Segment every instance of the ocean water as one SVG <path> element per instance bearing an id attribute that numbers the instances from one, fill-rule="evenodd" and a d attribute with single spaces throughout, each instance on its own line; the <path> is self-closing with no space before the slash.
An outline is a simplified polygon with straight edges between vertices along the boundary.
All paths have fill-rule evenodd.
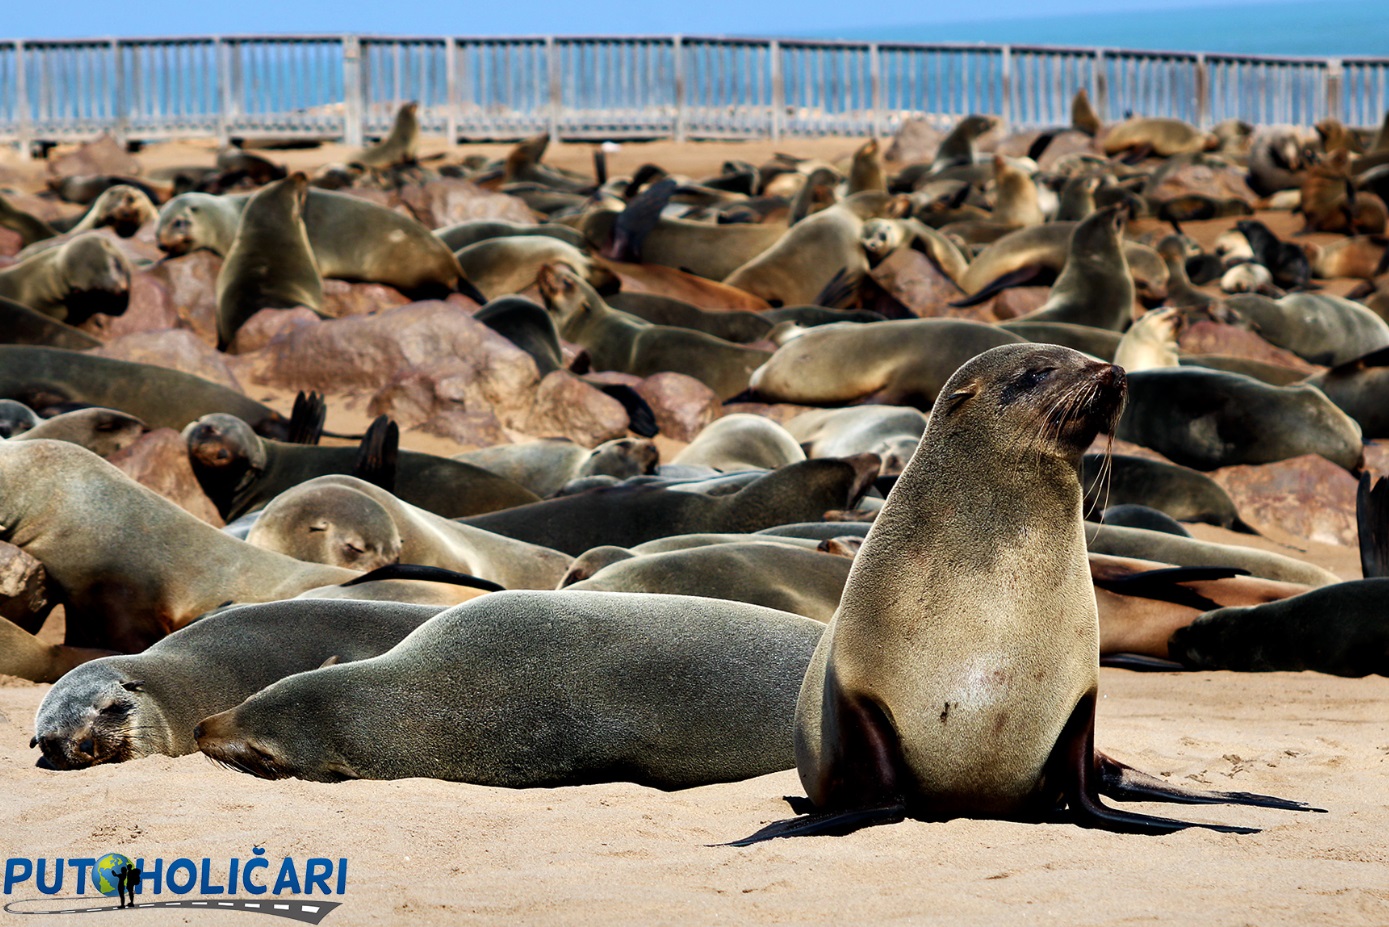
<path id="1" fill-rule="evenodd" d="M 1323 2 L 1282 2 L 1127 12 L 1109 12 L 892 26 L 865 26 L 816 33 L 817 38 L 920 42 L 970 42 L 1094 46 L 1146 49 L 1282 55 L 1334 56 L 1389 56 L 1389 0 L 1327 0 Z"/>

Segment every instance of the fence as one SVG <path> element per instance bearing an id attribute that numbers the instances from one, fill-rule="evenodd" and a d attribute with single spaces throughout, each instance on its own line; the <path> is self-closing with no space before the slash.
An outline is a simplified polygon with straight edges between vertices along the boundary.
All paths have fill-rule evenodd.
<path id="1" fill-rule="evenodd" d="M 399 102 L 417 100 L 423 131 L 456 140 L 510 140 L 543 132 L 569 139 L 736 138 L 891 133 L 909 116 L 947 120 L 973 112 L 998 114 L 1013 129 L 1066 124 L 1074 91 L 1086 87 L 1101 119 L 1118 120 L 1128 113 L 1175 117 L 1205 126 L 1233 117 L 1260 124 L 1307 125 L 1331 115 L 1353 124 L 1377 124 L 1389 103 L 1389 59 L 1318 59 L 1106 49 L 687 37 L 571 37 L 481 38 L 317 36 L 234 36 L 142 39 L 0 41 L 0 142 L 83 140 L 107 131 L 125 140 L 271 135 L 339 139 L 353 145 L 385 132 Z"/>

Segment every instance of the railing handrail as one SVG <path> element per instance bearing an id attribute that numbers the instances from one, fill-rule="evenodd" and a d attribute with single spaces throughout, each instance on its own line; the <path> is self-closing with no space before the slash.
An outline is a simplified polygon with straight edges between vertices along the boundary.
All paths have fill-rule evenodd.
<path id="1" fill-rule="evenodd" d="M 1130 111 L 1181 118 L 1203 126 L 1234 117 L 1256 122 L 1307 125 L 1327 116 L 1374 124 L 1389 105 L 1389 58 L 1366 56 L 1318 57 L 1104 47 L 714 35 L 516 35 L 494 36 L 232 33 L 182 36 L 0 39 L 0 139 L 21 144 L 90 137 L 107 130 L 125 139 L 269 133 L 343 139 L 352 145 L 383 129 L 395 102 L 418 98 L 423 130 L 460 138 L 514 138 L 545 131 L 571 138 L 691 137 L 780 137 L 784 134 L 883 134 L 913 115 L 947 120 L 968 112 L 996 112 L 1012 128 L 1064 124 L 1071 95 L 1087 88 L 1102 119 L 1113 120 Z"/>

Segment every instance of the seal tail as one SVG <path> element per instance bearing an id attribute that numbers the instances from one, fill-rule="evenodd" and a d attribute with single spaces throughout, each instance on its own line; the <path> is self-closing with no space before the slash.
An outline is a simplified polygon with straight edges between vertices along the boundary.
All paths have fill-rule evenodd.
<path id="1" fill-rule="evenodd" d="M 907 810 L 901 803 L 882 807 L 840 812 L 813 814 L 803 818 L 790 819 L 772 823 L 745 838 L 716 846 L 744 847 L 777 838 L 813 836 L 842 836 L 867 827 L 897 823 L 905 819 Z"/>
<path id="2" fill-rule="evenodd" d="M 413 564 L 403 564 L 395 563 L 378 568 L 341 584 L 342 588 L 371 582 L 389 580 L 417 580 L 444 583 L 481 589 L 491 592 L 506 591 L 504 586 L 476 576 L 439 567 Z"/>
<path id="3" fill-rule="evenodd" d="M 302 445 L 318 445 L 323 435 L 326 416 L 326 404 L 323 394 L 316 391 L 309 392 L 299 391 L 295 400 L 288 428 L 287 442 Z"/>
<path id="4" fill-rule="evenodd" d="M 384 489 L 389 492 L 394 492 L 396 483 L 399 441 L 399 426 L 387 416 L 381 415 L 374 420 L 367 430 L 360 447 L 351 475 Z"/>
<path id="5" fill-rule="evenodd" d="M 947 304 L 955 308 L 966 308 L 981 304 L 1006 289 L 1024 285 L 1037 278 L 1041 272 L 1041 265 L 1027 265 L 1000 276 L 973 294 Z"/>
<path id="6" fill-rule="evenodd" d="M 1361 473 L 1357 495 L 1357 522 L 1361 563 L 1364 579 L 1389 577 L 1389 480 L 1383 478 L 1373 481 L 1370 473 Z"/>

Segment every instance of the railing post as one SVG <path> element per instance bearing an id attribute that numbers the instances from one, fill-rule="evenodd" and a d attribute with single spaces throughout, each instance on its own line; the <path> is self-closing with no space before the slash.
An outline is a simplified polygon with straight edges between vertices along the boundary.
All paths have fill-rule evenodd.
<path id="1" fill-rule="evenodd" d="M 1093 107 L 1098 118 L 1103 122 L 1108 121 L 1108 85 L 1105 67 L 1105 53 L 1103 49 L 1097 47 L 1094 51 L 1094 72 Z"/>
<path id="2" fill-rule="evenodd" d="M 1338 58 L 1327 59 L 1326 66 L 1326 95 L 1325 104 L 1327 117 L 1344 121 L 1346 117 L 1342 87 L 1344 70 L 1342 61 Z"/>
<path id="3" fill-rule="evenodd" d="M 1000 106 L 1000 133 L 1006 136 L 1009 132 L 1012 115 L 1011 99 L 1012 95 L 1012 71 L 1011 46 L 1006 44 L 1000 46 L 1001 60 L 1001 82 L 1002 96 Z"/>
<path id="4" fill-rule="evenodd" d="M 230 84 L 229 73 L 230 69 L 228 48 L 220 37 L 214 37 L 213 44 L 215 67 L 214 85 L 217 103 L 216 130 L 218 146 L 224 146 L 229 144 L 230 135 L 229 126 L 230 96 Z"/>
<path id="5" fill-rule="evenodd" d="M 685 87 L 684 54 L 681 36 L 677 35 L 672 38 L 674 90 L 673 94 L 674 108 L 674 120 L 673 131 L 674 139 L 678 144 L 686 141 Z"/>
<path id="6" fill-rule="evenodd" d="M 361 47 L 360 40 L 356 35 L 343 36 L 344 133 L 344 144 L 356 148 L 362 148 L 365 143 L 365 112 L 363 104 L 363 92 L 361 76 Z"/>
<path id="7" fill-rule="evenodd" d="M 551 141 L 558 141 L 560 133 L 560 118 L 562 103 L 561 69 L 558 53 L 558 47 L 553 36 L 546 36 L 545 43 L 548 73 L 549 99 L 548 132 Z"/>
<path id="8" fill-rule="evenodd" d="M 31 159 L 33 152 L 32 123 L 29 96 L 27 86 L 27 68 L 24 41 L 14 42 L 16 59 L 17 130 L 20 157 L 25 160 Z"/>
<path id="9" fill-rule="evenodd" d="M 770 58 L 770 68 L 772 85 L 771 116 L 770 132 L 772 141 L 780 141 L 785 96 L 780 49 L 780 43 L 776 40 L 771 40 L 768 47 Z"/>
<path id="10" fill-rule="evenodd" d="M 871 109 L 870 118 L 871 134 L 875 139 L 886 132 L 883 108 L 879 45 L 875 42 L 869 45 L 870 82 L 871 88 L 870 105 Z"/>
<path id="11" fill-rule="evenodd" d="M 457 66 L 457 41 L 452 37 L 447 37 L 445 41 L 446 105 L 445 117 L 445 127 L 448 147 L 456 146 L 458 142 L 458 117 L 460 106 Z"/>
<path id="12" fill-rule="evenodd" d="M 1210 120 L 1209 107 L 1209 79 L 1208 66 L 1205 55 L 1197 52 L 1195 67 L 1195 123 L 1198 128 L 1205 129 L 1208 125 Z"/>
<path id="13" fill-rule="evenodd" d="M 129 121 L 123 65 L 119 40 L 113 38 L 108 42 L 113 64 L 112 85 L 112 103 L 111 114 L 115 140 L 123 146 L 127 143 L 128 125 Z"/>

